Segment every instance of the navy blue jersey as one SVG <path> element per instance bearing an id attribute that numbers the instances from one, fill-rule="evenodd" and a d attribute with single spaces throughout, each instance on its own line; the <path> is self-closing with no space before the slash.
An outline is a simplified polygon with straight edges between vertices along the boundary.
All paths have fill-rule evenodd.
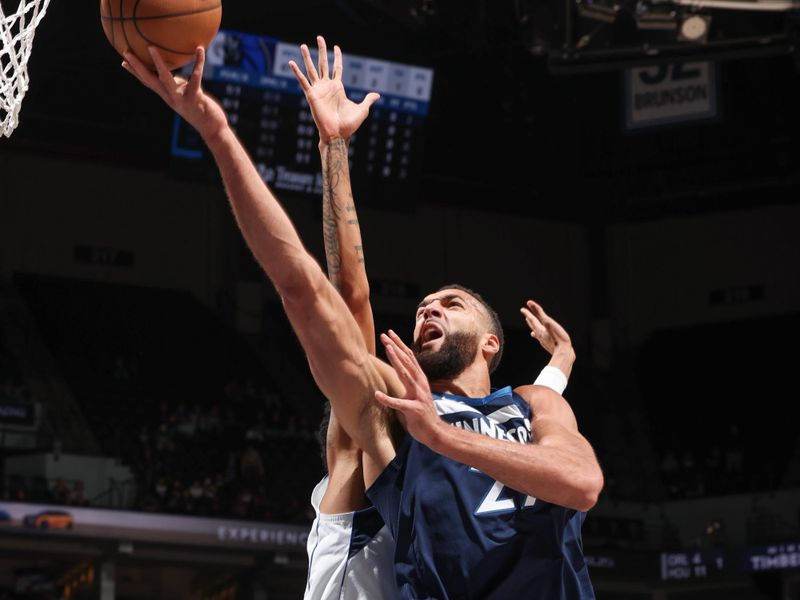
<path id="1" fill-rule="evenodd" d="M 477 470 L 438 454 L 406 435 L 395 458 L 367 491 L 367 495 L 383 517 L 396 541 L 395 573 L 402 598 L 434 598 L 438 600 L 467 598 L 504 600 L 526 598 L 552 600 L 594 599 L 594 595 L 582 549 L 581 528 L 586 514 L 536 499 L 511 489 Z M 454 426 L 514 443 L 527 443 L 531 440 L 530 406 L 508 386 L 481 398 L 468 398 L 446 394 L 433 396 L 440 417 Z"/>

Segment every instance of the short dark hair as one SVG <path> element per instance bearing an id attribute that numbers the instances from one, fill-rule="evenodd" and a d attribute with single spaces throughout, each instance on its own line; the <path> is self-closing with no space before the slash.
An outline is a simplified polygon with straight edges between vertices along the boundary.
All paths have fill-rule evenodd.
<path id="1" fill-rule="evenodd" d="M 496 312 L 481 295 L 473 290 L 458 284 L 449 284 L 439 288 L 437 292 L 447 289 L 454 289 L 462 291 L 470 295 L 484 307 L 489 317 L 490 323 L 489 331 L 495 335 L 499 341 L 499 350 L 493 357 L 489 365 L 489 374 L 493 373 L 499 365 L 502 357 L 504 346 L 504 335 L 502 325 Z"/>

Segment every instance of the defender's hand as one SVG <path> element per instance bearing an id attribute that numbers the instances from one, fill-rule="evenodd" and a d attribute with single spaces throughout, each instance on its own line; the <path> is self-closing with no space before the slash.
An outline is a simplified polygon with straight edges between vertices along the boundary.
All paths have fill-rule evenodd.
<path id="1" fill-rule="evenodd" d="M 307 45 L 303 44 L 300 48 L 306 71 L 306 76 L 293 60 L 288 63 L 303 91 L 309 104 L 311 112 L 320 135 L 321 142 L 326 144 L 337 138 L 349 139 L 361 125 L 368 115 L 369 109 L 381 96 L 375 92 L 368 93 L 361 103 L 356 103 L 347 98 L 342 81 L 343 64 L 341 49 L 334 45 L 334 61 L 332 73 L 329 71 L 327 49 L 323 36 L 317 36 L 319 56 L 317 68 L 314 64 Z"/>

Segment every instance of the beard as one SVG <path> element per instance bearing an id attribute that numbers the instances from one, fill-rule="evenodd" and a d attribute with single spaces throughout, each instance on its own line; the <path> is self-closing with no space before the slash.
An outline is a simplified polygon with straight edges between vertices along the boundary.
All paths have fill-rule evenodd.
<path id="1" fill-rule="evenodd" d="M 438 351 L 422 349 L 422 342 L 420 338 L 413 343 L 412 350 L 422 370 L 430 381 L 436 381 L 452 379 L 462 373 L 473 361 L 478 349 L 478 337 L 476 333 L 462 332 L 456 332 L 446 336 L 443 343 Z"/>

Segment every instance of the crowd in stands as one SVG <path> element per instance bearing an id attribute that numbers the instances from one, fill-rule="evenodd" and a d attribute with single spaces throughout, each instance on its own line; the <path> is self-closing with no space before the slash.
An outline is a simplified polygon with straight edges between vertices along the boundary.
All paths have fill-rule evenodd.
<path id="1" fill-rule="evenodd" d="M 157 418 L 139 428 L 137 452 L 130 458 L 143 487 L 138 507 L 150 511 L 290 522 L 306 522 L 308 489 L 314 476 L 321 474 L 318 443 L 312 425 L 284 405 L 280 397 L 274 391 L 257 387 L 252 380 L 241 381 L 233 379 L 221 391 L 222 402 L 206 407 L 179 402 L 174 408 L 162 402 Z"/>
<path id="2" fill-rule="evenodd" d="M 28 502 L 46 504 L 54 504 L 74 506 L 89 506 L 90 502 L 85 493 L 85 486 L 83 480 L 74 480 L 70 481 L 60 478 L 49 480 L 43 477 L 27 477 L 11 474 L 4 478 L 1 496 L 3 500 L 15 502 Z"/>
<path id="3" fill-rule="evenodd" d="M 36 319 L 44 341 L 53 354 L 102 451 L 131 468 L 135 475 L 136 500 L 133 508 L 160 512 L 301 523 L 309 522 L 309 494 L 323 472 L 316 432 L 322 407 L 297 406 L 283 399 L 273 378 L 275 369 L 232 329 L 189 293 L 33 276 L 17 276 L 16 283 Z"/>
<path id="4" fill-rule="evenodd" d="M 677 500 L 742 493 L 753 491 L 761 486 L 755 480 L 755 476 L 746 476 L 744 468 L 745 447 L 737 425 L 731 423 L 723 445 L 714 442 L 695 451 L 691 447 L 677 448 L 668 446 L 660 456 L 660 472 L 665 485 L 666 499 Z"/>

